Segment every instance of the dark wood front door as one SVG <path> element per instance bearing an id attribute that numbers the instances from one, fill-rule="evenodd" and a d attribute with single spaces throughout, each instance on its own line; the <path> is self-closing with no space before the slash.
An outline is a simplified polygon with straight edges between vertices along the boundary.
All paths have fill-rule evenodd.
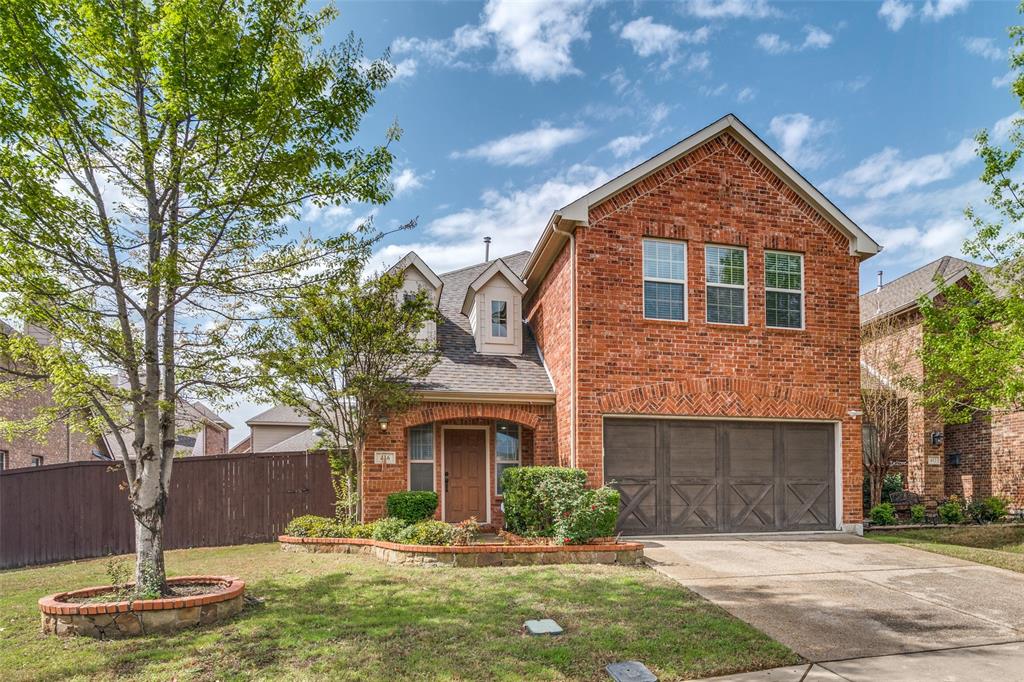
<path id="1" fill-rule="evenodd" d="M 444 429 L 444 450 L 445 520 L 449 522 L 459 522 L 475 516 L 481 523 L 486 522 L 486 432 L 481 429 Z"/>
<path id="2" fill-rule="evenodd" d="M 658 534 L 835 529 L 834 428 L 831 424 L 609 418 L 604 425 L 605 480 L 621 492 L 620 530 L 629 534 Z"/>

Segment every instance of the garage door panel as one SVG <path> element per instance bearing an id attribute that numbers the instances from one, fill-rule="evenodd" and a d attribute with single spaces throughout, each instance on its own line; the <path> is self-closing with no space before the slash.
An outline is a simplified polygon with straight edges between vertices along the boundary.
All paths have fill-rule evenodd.
<path id="1" fill-rule="evenodd" d="M 830 424 L 610 418 L 605 420 L 605 479 L 623 493 L 619 529 L 625 533 L 646 534 L 812 530 L 835 528 L 834 426 Z"/>
<path id="2" fill-rule="evenodd" d="M 689 531 L 715 532 L 719 526 L 719 503 L 717 478 L 700 480 L 674 478 L 669 486 L 670 512 L 669 526 L 671 532 L 680 532 L 672 529 L 681 529 Z"/>

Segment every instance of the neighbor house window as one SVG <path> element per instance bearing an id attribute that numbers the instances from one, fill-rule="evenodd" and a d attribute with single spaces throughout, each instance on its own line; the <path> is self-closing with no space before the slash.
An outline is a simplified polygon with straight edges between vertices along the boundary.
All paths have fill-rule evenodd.
<path id="1" fill-rule="evenodd" d="M 707 246 L 705 250 L 707 287 L 707 322 L 741 325 L 746 324 L 746 253 L 744 249 L 735 247 Z"/>
<path id="2" fill-rule="evenodd" d="M 31 456 L 31 465 L 34 467 L 38 467 L 43 465 L 43 456 Z"/>
<path id="3" fill-rule="evenodd" d="M 492 337 L 499 337 L 503 338 L 508 336 L 507 302 L 503 300 L 491 300 L 491 333 Z"/>
<path id="4" fill-rule="evenodd" d="M 521 438 L 520 428 L 518 424 L 507 422 L 498 422 L 496 426 L 496 442 L 495 446 L 496 460 L 496 495 L 503 495 L 502 480 L 502 474 L 507 468 L 521 466 L 521 452 L 520 448 Z"/>
<path id="5" fill-rule="evenodd" d="M 765 252 L 766 323 L 768 327 L 791 328 L 799 329 L 803 327 L 803 256 L 799 254 L 774 252 Z"/>
<path id="6" fill-rule="evenodd" d="M 686 319 L 685 285 L 686 271 L 686 242 L 651 239 L 643 239 L 643 250 L 644 318 L 682 321 Z"/>
<path id="7" fill-rule="evenodd" d="M 409 428 L 409 489 L 431 491 L 435 490 L 434 479 L 434 432 L 432 424 Z"/>
<path id="8" fill-rule="evenodd" d="M 0 471 L 8 469 L 8 453 L 4 450 L 0 450 Z"/>

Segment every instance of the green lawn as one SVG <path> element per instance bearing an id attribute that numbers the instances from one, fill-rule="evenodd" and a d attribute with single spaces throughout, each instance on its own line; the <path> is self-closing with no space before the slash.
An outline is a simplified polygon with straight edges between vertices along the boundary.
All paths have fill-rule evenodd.
<path id="1" fill-rule="evenodd" d="M 870 538 L 877 541 L 908 545 L 920 549 L 1024 573 L 1024 527 L 990 525 L 986 526 L 969 526 L 947 529 L 920 529 L 870 534 Z"/>
<path id="2" fill-rule="evenodd" d="M 247 581 L 247 594 L 263 601 L 249 606 L 231 622 L 178 634 L 117 641 L 49 637 L 40 634 L 36 600 L 45 593 L 106 583 L 104 559 L 0 573 L 0 666 L 5 680 L 129 677 L 147 679 L 435 679 L 480 680 L 606 679 L 602 667 L 615 660 L 640 659 L 663 680 L 684 679 L 780 666 L 800 661 L 791 651 L 713 605 L 649 569 L 608 566 L 571 566 L 469 569 L 389 567 L 360 556 L 282 552 L 275 543 L 234 547 L 174 551 L 167 554 L 169 574 L 236 574 Z M 519 631 L 524 620 L 552 616 L 568 630 L 559 638 L 529 638 Z"/>

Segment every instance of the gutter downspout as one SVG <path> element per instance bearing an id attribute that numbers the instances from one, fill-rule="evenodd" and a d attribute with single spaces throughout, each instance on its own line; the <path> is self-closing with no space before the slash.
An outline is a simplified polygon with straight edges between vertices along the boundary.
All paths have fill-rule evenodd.
<path id="1" fill-rule="evenodd" d="M 570 354 L 571 358 L 570 369 L 570 430 L 569 434 L 570 444 L 570 467 L 576 468 L 577 464 L 576 444 L 577 440 L 577 350 L 576 346 L 577 326 L 577 305 L 576 296 L 577 282 L 576 251 L 574 233 L 573 229 L 565 229 L 560 226 L 561 219 L 557 219 L 552 228 L 554 232 L 568 236 L 569 241 L 571 274 L 570 281 Z"/>

